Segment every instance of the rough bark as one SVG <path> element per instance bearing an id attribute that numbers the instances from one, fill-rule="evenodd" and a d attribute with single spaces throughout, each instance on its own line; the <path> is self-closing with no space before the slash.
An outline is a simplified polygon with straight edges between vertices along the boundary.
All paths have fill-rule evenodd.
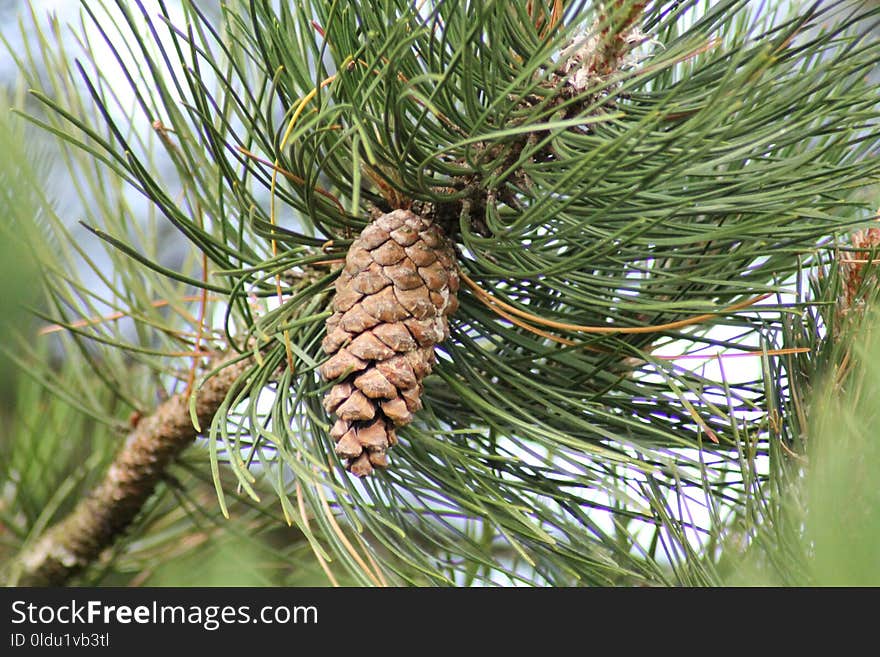
<path id="1" fill-rule="evenodd" d="M 61 586 L 77 573 L 89 565 L 125 531 L 149 499 L 167 467 L 198 435 L 191 418 L 186 394 L 178 394 L 159 405 L 152 414 L 143 417 L 130 433 L 99 485 L 83 498 L 67 516 L 50 528 L 20 556 L 14 583 L 20 586 Z M 250 358 L 227 365 L 203 384 L 196 394 L 196 412 L 201 428 L 207 427 L 236 381 L 251 364 Z"/>

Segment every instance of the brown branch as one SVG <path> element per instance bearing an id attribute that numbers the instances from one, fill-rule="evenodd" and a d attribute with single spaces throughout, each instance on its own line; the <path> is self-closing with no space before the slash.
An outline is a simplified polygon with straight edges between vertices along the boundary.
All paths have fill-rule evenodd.
<path id="1" fill-rule="evenodd" d="M 170 398 L 157 407 L 153 413 L 142 418 L 132 430 L 99 485 L 77 504 L 67 516 L 49 529 L 21 554 L 11 583 L 21 586 L 62 586 L 74 575 L 89 565 L 125 531 L 149 499 L 167 467 L 199 435 L 191 419 L 187 395 L 181 393 Z M 214 359 L 214 366 L 223 367 L 202 385 L 196 394 L 195 409 L 199 424 L 203 429 L 209 426 L 224 400 L 253 361 L 249 357 L 234 362 L 234 357 Z"/>
<path id="2" fill-rule="evenodd" d="M 730 313 L 750 307 L 772 296 L 768 293 L 727 306 L 717 313 L 708 313 L 672 322 L 661 324 L 631 327 L 623 327 L 611 325 L 579 325 L 549 320 L 521 310 L 505 302 L 483 289 L 474 281 L 463 272 L 459 272 L 460 278 L 476 295 L 481 302 L 495 312 L 512 322 L 510 317 L 498 312 L 499 308 L 534 323 L 552 328 L 568 331 L 595 334 L 635 334 L 654 333 L 673 330 L 701 323 L 716 318 L 719 314 Z M 570 341 L 562 344 L 576 344 Z M 541 333 L 545 337 L 551 337 L 546 334 Z"/>
<path id="3" fill-rule="evenodd" d="M 614 0 L 611 7 L 602 6 L 598 20 L 599 41 L 594 57 L 590 63 L 590 68 L 595 72 L 601 75 L 611 75 L 619 66 L 624 56 L 631 47 L 630 42 L 633 30 L 641 18 L 647 2 L 638 0 L 628 3 L 624 0 Z"/>

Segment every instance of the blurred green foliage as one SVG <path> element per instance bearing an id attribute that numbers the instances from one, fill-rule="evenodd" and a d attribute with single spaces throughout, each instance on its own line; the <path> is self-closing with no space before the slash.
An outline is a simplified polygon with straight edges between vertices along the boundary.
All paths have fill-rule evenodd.
<path id="1" fill-rule="evenodd" d="M 813 431 L 808 438 L 810 447 L 805 490 L 807 509 L 805 520 L 805 538 L 812 553 L 810 564 L 813 579 L 818 585 L 880 586 L 880 439 L 877 428 L 880 421 L 880 368 L 875 366 L 880 360 L 880 314 L 866 324 L 851 352 L 852 368 L 840 383 L 837 377 L 829 377 L 817 392 L 813 408 Z"/>
<path id="2" fill-rule="evenodd" d="M 773 469 L 775 486 L 762 495 L 763 518 L 736 570 L 727 580 L 732 585 L 761 586 L 879 586 L 880 582 L 880 446 L 876 427 L 880 417 L 880 369 L 874 366 L 880 359 L 880 312 L 869 312 L 867 318 L 850 326 L 848 334 L 829 340 L 831 352 L 826 370 L 812 385 L 809 392 L 808 419 L 800 436 L 806 447 L 803 456 L 780 451 Z"/>
<path id="3" fill-rule="evenodd" d="M 38 269 L 30 250 L 23 247 L 22 235 L 18 227 L 28 218 L 35 219 L 40 211 L 39 202 L 32 190 L 32 184 L 24 157 L 24 122 L 12 116 L 8 109 L 12 101 L 0 92 L 0 345 L 8 344 L 14 332 L 25 333 L 22 329 L 30 321 L 24 309 L 31 304 L 38 291 Z M 15 372 L 7 358 L 0 352 L 0 404 L 7 413 L 14 402 L 12 398 L 14 387 L 12 379 Z"/>

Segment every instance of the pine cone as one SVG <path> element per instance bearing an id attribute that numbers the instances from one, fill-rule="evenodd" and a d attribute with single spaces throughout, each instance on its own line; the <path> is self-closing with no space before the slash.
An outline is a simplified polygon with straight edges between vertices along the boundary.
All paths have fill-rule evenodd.
<path id="1" fill-rule="evenodd" d="M 405 210 L 396 210 L 379 217 L 365 228 L 349 249 L 344 268 L 336 282 L 336 293 L 332 302 L 334 314 L 326 320 L 326 333 L 321 346 L 330 357 L 319 370 L 324 379 L 337 381 L 324 398 L 324 408 L 338 417 L 329 434 L 336 442 L 336 453 L 347 460 L 347 469 L 359 477 L 371 474 L 374 467 L 387 467 L 386 451 L 397 441 L 395 429 L 409 423 L 421 406 L 422 380 L 429 374 L 435 361 L 434 346 L 448 337 L 448 317 L 458 308 L 459 279 L 453 247 L 440 228 L 424 218 Z"/>

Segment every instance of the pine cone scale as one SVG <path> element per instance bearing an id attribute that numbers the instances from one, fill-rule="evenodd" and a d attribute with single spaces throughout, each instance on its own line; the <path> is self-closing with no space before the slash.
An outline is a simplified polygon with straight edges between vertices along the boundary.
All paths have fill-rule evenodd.
<path id="1" fill-rule="evenodd" d="M 384 343 L 396 352 L 405 352 L 416 348 L 416 342 L 405 324 L 401 322 L 381 324 L 374 329 L 374 334 Z"/>
<path id="2" fill-rule="evenodd" d="M 405 210 L 396 210 L 379 217 L 365 228 L 349 249 L 344 267 L 335 284 L 336 293 L 331 304 L 334 313 L 327 321 L 322 347 L 330 358 L 318 369 L 324 379 L 336 382 L 324 397 L 324 409 L 338 417 L 328 434 L 336 441 L 336 453 L 346 460 L 346 467 L 357 476 L 367 476 L 376 467 L 387 467 L 386 451 L 397 442 L 396 428 L 408 424 L 422 407 L 423 378 L 429 374 L 436 359 L 433 348 L 448 337 L 448 317 L 458 306 L 456 295 L 459 283 L 453 247 L 441 230 L 428 220 Z"/>
<path id="3" fill-rule="evenodd" d="M 408 290 L 419 287 L 426 283 L 414 262 L 408 256 L 399 263 L 395 265 L 386 267 L 385 272 L 394 282 L 395 287 L 402 290 Z"/>

